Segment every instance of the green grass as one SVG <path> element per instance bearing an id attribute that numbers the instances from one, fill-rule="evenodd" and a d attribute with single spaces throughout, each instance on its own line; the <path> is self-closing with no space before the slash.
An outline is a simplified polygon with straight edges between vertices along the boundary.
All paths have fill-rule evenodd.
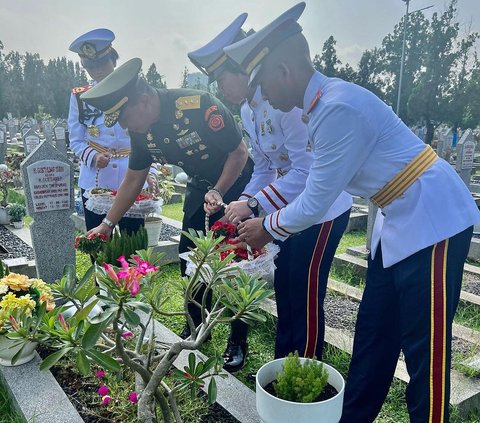
<path id="1" fill-rule="evenodd" d="M 184 213 L 183 212 L 183 202 L 180 203 L 168 204 L 162 206 L 162 215 L 175 220 L 182 221 Z"/>
<path id="2" fill-rule="evenodd" d="M 12 404 L 7 391 L 0 383 L 0 423 L 22 423 L 23 421 L 13 408 Z"/>
<path id="3" fill-rule="evenodd" d="M 356 230 L 348 233 L 344 233 L 341 239 L 338 247 L 335 254 L 342 254 L 346 252 L 347 248 L 357 246 L 366 245 L 366 230 L 359 231 L 361 230 Z"/>
<path id="4" fill-rule="evenodd" d="M 457 323 L 475 330 L 480 331 L 480 306 L 460 300 L 456 313 L 454 320 Z"/>

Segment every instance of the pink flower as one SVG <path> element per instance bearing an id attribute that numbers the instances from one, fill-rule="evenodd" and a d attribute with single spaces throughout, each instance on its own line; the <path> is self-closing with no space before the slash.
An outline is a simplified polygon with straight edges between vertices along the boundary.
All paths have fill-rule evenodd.
<path id="1" fill-rule="evenodd" d="M 58 317 L 58 319 L 62 328 L 66 331 L 69 331 L 70 326 L 69 325 L 65 320 L 62 314 L 59 314 Z"/>
<path id="2" fill-rule="evenodd" d="M 128 397 L 128 399 L 131 403 L 136 404 L 138 401 L 138 397 L 136 392 L 131 392 Z"/>
<path id="3" fill-rule="evenodd" d="M 129 265 L 127 261 L 124 256 L 121 256 L 116 260 L 120 262 L 123 269 L 124 270 L 128 270 L 129 266 Z"/>
<path id="4" fill-rule="evenodd" d="M 103 385 L 99 387 L 98 391 L 97 391 L 99 395 L 104 396 L 106 396 L 109 392 L 109 388 L 105 385 Z"/>
<path id="5" fill-rule="evenodd" d="M 136 267 L 137 272 L 143 275 L 145 275 L 150 272 L 156 271 L 158 270 L 157 268 L 146 261 L 142 261 L 139 257 L 135 256 L 133 258 L 136 262 L 138 266 Z"/>
<path id="6" fill-rule="evenodd" d="M 95 373 L 95 377 L 100 378 L 105 376 L 105 371 L 101 370 Z"/>
<path id="7" fill-rule="evenodd" d="M 103 266 L 107 274 L 114 283 L 118 286 L 120 286 L 118 277 L 113 268 L 110 264 L 104 263 Z"/>
<path id="8" fill-rule="evenodd" d="M 126 330 L 128 331 L 124 331 L 121 335 L 123 339 L 129 339 L 129 338 L 134 336 L 133 332 Z"/>
<path id="9" fill-rule="evenodd" d="M 140 285 L 138 279 L 139 278 L 135 278 L 131 283 L 129 289 L 132 296 L 136 296 L 138 292 L 140 289 Z"/>
<path id="10" fill-rule="evenodd" d="M 108 395 L 104 395 L 102 398 L 102 404 L 105 406 L 107 406 L 111 399 L 112 398 Z"/>

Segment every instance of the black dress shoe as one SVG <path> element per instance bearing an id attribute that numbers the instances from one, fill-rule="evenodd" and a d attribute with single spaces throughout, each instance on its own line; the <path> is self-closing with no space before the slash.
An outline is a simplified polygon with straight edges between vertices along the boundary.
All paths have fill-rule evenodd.
<path id="1" fill-rule="evenodd" d="M 224 357 L 224 364 L 223 368 L 227 371 L 231 373 L 235 372 L 239 370 L 244 367 L 246 359 L 248 348 L 246 341 L 232 341 L 230 338 L 228 341 L 227 347 L 223 355 Z"/>

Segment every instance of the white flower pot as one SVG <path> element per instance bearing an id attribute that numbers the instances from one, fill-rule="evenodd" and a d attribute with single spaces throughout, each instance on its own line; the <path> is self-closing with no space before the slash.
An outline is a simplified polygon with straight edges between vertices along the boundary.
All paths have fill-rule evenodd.
<path id="1" fill-rule="evenodd" d="M 328 400 L 312 403 L 297 403 L 277 398 L 266 391 L 263 388 L 276 379 L 277 373 L 281 373 L 284 364 L 285 358 L 281 358 L 270 362 L 261 367 L 257 373 L 256 378 L 256 403 L 257 411 L 263 423 L 292 423 L 296 422 L 307 423 L 337 423 L 341 419 L 345 382 L 343 378 L 337 370 L 323 362 L 324 367 L 329 373 L 328 383 L 334 387 L 339 393 Z M 305 362 L 306 358 L 300 358 L 301 363 Z"/>
<path id="2" fill-rule="evenodd" d="M 23 226 L 23 221 L 15 221 L 17 222 L 12 222 L 13 225 L 15 229 L 21 229 Z"/>
<path id="3" fill-rule="evenodd" d="M 163 222 L 160 217 L 146 217 L 144 226 L 147 232 L 148 240 L 148 246 L 158 246 L 159 238 Z"/>
<path id="4" fill-rule="evenodd" d="M 24 364 L 30 361 L 34 358 L 37 345 L 37 343 L 32 342 L 28 341 L 23 350 L 20 356 L 14 365 L 11 361 L 15 355 L 21 348 L 23 344 L 16 346 L 12 347 L 19 340 L 13 340 L 8 338 L 4 335 L 0 335 L 0 364 L 4 366 L 16 366 Z"/>

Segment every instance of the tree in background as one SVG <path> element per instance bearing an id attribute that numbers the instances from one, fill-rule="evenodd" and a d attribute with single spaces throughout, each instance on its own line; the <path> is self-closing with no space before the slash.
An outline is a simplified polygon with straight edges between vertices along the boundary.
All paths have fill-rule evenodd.
<path id="1" fill-rule="evenodd" d="M 152 86 L 156 88 L 167 88 L 166 82 L 163 81 L 163 76 L 159 73 L 158 72 L 155 63 L 152 63 L 149 68 L 145 77 L 147 82 Z"/>
<path id="2" fill-rule="evenodd" d="M 189 87 L 188 80 L 188 75 L 189 75 L 187 66 L 185 66 L 183 71 L 182 74 L 182 78 L 180 88 L 187 88 Z"/>
<path id="3" fill-rule="evenodd" d="M 329 77 L 334 77 L 338 76 L 337 66 L 341 64 L 341 62 L 338 58 L 336 51 L 336 41 L 332 35 L 325 41 L 323 46 L 322 53 L 320 56 L 318 54 L 314 56 L 313 63 L 315 69 L 321 72 L 325 75 Z"/>

